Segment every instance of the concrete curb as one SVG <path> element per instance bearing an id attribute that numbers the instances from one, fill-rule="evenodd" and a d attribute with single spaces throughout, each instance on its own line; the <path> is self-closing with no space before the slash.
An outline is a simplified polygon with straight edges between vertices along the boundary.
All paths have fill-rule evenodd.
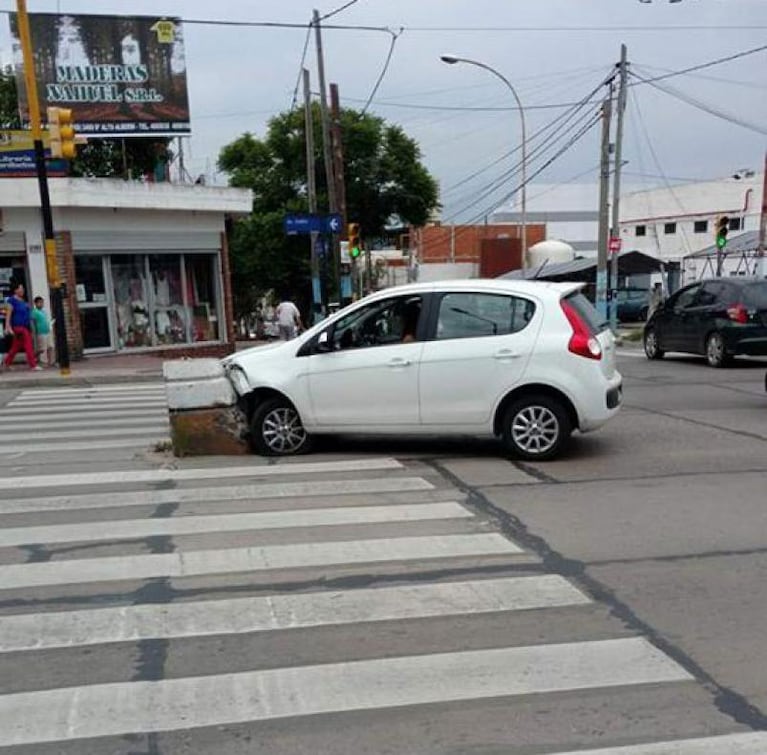
<path id="1" fill-rule="evenodd" d="M 51 388 L 64 387 L 89 387 L 99 385 L 123 384 L 157 382 L 162 382 L 163 378 L 161 370 L 149 373 L 133 374 L 122 373 L 116 374 L 105 374 L 81 375 L 73 374 L 69 376 L 53 375 L 44 375 L 21 378 L 14 378 L 12 373 L 1 373 L 0 378 L 0 390 L 9 389 Z"/>

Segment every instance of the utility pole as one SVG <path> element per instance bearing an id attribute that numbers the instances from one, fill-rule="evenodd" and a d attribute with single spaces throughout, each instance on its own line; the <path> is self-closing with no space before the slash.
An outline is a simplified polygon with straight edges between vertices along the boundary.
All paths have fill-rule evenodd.
<path id="1" fill-rule="evenodd" d="M 330 122 L 328 111 L 327 94 L 324 65 L 324 58 L 321 34 L 321 25 L 319 12 L 316 8 L 313 12 L 313 24 L 315 31 L 320 99 L 321 115 L 323 138 L 323 149 L 329 209 L 330 214 L 338 213 L 338 208 L 333 161 Z M 332 245 L 335 273 L 336 289 L 340 300 L 340 248 L 335 236 L 332 240 Z"/>
<path id="2" fill-rule="evenodd" d="M 614 156 L 614 171 L 611 239 L 617 248 L 612 250 L 611 269 L 610 323 L 612 331 L 617 333 L 617 300 L 618 278 L 618 266 L 620 247 L 620 202 L 624 116 L 626 106 L 627 90 L 627 46 L 622 43 L 619 67 L 619 86 L 617 106 L 617 117 Z"/>
<path id="3" fill-rule="evenodd" d="M 333 150 L 334 173 L 336 184 L 336 194 L 338 210 L 342 217 L 342 228 L 346 230 L 348 218 L 346 196 L 342 131 L 340 117 L 340 101 L 338 85 L 330 82 L 331 116 L 331 139 Z M 346 300 L 351 300 L 352 294 L 351 260 L 345 261 L 341 259 L 339 243 L 339 257 L 340 283 L 339 296 L 341 305 Z"/>
<path id="4" fill-rule="evenodd" d="M 65 376 L 70 375 L 70 365 L 63 297 L 64 293 L 59 274 L 52 214 L 51 208 L 41 124 L 40 111 L 34 65 L 34 60 L 30 29 L 25 0 L 17 0 L 17 23 L 22 47 L 24 72 L 30 123 L 33 140 L 44 230 L 44 244 L 47 273 L 50 290 L 51 311 L 56 322 L 55 329 L 57 357 L 61 374 Z"/>
<path id="5" fill-rule="evenodd" d="M 309 212 L 316 215 L 317 209 L 316 182 L 314 147 L 313 118 L 311 101 L 310 80 L 310 74 L 308 69 L 304 68 L 302 72 L 305 116 L 305 138 L 307 173 L 307 187 Z M 313 308 L 312 317 L 317 318 L 321 315 L 322 303 L 322 292 L 319 262 L 317 251 L 317 243 L 319 234 L 313 230 L 310 234 L 310 260 Z"/>
<path id="6" fill-rule="evenodd" d="M 602 104 L 602 126 L 600 178 L 599 215 L 598 257 L 596 284 L 596 307 L 599 313 L 603 318 L 607 319 L 607 263 L 609 224 L 609 207 L 610 149 L 610 130 L 612 107 L 612 84 L 608 97 Z"/>

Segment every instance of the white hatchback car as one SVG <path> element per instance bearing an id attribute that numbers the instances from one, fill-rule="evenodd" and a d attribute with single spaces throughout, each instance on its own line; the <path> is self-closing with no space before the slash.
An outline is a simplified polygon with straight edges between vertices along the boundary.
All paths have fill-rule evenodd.
<path id="1" fill-rule="evenodd" d="M 223 364 L 250 422 L 252 444 L 259 453 L 286 456 L 307 451 L 313 434 L 431 435 L 499 436 L 511 454 L 525 460 L 545 460 L 558 455 L 574 429 L 584 432 L 598 428 L 618 412 L 622 396 L 622 378 L 616 369 L 614 336 L 581 291 L 581 284 L 493 279 L 414 284 L 382 290 L 346 307 L 292 341 L 249 349 L 226 358 Z"/>

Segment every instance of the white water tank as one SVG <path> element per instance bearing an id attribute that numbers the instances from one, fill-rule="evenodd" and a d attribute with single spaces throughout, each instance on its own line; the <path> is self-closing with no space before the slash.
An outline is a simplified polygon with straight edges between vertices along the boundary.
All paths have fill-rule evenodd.
<path id="1" fill-rule="evenodd" d="M 576 253 L 572 246 L 560 240 L 549 239 L 538 243 L 529 248 L 527 254 L 527 268 L 537 268 L 544 264 L 549 265 L 571 261 L 575 259 Z"/>

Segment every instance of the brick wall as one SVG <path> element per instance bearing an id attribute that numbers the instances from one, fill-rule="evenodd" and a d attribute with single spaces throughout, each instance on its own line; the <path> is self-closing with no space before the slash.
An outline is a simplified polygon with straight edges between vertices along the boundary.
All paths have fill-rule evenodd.
<path id="1" fill-rule="evenodd" d="M 76 285 L 74 258 L 70 231 L 59 231 L 55 235 L 57 264 L 61 281 L 66 286 L 66 293 L 63 304 L 64 308 L 66 329 L 70 360 L 77 360 L 83 357 L 83 341 L 81 329 L 80 313 L 76 295 Z"/>
<path id="2" fill-rule="evenodd" d="M 205 357 L 214 358 L 221 358 L 235 352 L 235 345 L 233 340 L 231 343 L 212 344 L 197 346 L 191 344 L 187 346 L 164 349 L 154 349 L 148 352 L 141 353 L 151 356 L 155 356 L 164 359 L 180 359 L 185 357 L 194 358 L 201 358 Z M 124 354 L 131 352 L 120 352 Z"/>
<path id="3" fill-rule="evenodd" d="M 445 226 L 441 225 L 427 226 L 412 230 L 411 235 L 419 261 L 423 263 L 443 263 L 453 261 L 457 263 L 479 263 L 481 259 L 482 241 L 488 239 L 521 238 L 521 226 L 510 224 L 476 225 Z M 527 248 L 545 239 L 546 229 L 545 224 L 527 224 Z M 451 251 L 454 247 L 454 258 L 451 260 Z"/>

